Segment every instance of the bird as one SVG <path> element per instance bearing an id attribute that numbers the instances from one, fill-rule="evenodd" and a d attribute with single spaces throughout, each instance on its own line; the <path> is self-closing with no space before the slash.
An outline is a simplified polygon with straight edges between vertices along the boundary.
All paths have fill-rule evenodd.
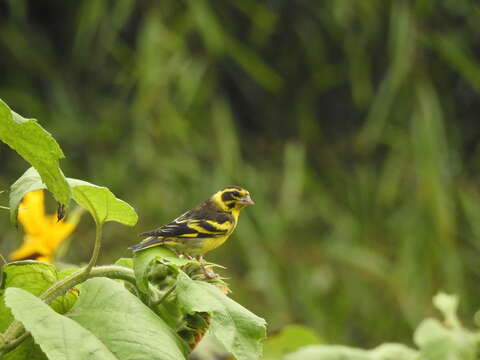
<path id="1" fill-rule="evenodd" d="M 141 233 L 140 236 L 147 237 L 138 244 L 128 248 L 134 252 L 157 246 L 164 246 L 171 247 L 177 252 L 190 258 L 194 257 L 203 262 L 203 255 L 223 244 L 235 230 L 241 210 L 247 206 L 255 204 L 247 190 L 238 186 L 228 186 L 216 192 L 208 199 L 167 224 L 153 230 Z"/>

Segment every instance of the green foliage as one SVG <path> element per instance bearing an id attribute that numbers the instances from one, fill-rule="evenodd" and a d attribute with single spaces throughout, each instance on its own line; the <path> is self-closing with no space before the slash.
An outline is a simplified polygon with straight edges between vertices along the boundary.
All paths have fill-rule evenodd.
<path id="1" fill-rule="evenodd" d="M 132 269 L 133 267 L 133 259 L 131 258 L 119 258 L 115 263 L 115 265 L 117 265 L 125 267 Z"/>
<path id="2" fill-rule="evenodd" d="M 0 274 L 0 355 L 8 360 L 44 360 L 44 353 L 50 360 L 75 359 L 131 359 L 184 360 L 208 329 L 212 318 L 212 331 L 239 360 L 259 358 L 260 352 L 260 341 L 265 335 L 265 321 L 252 314 L 229 298 L 213 285 L 191 280 L 183 271 L 198 279 L 203 269 L 197 261 L 180 258 L 170 250 L 161 248 L 148 249 L 136 254 L 134 259 L 121 258 L 116 263 L 121 266 L 95 267 L 100 247 L 103 224 L 111 220 L 131 227 L 137 222 L 138 216 L 130 205 L 114 196 L 108 188 L 97 186 L 81 180 L 67 178 L 67 183 L 75 201 L 93 216 L 96 226 L 95 246 L 90 260 L 86 268 L 57 271 L 56 266 L 35 261 L 16 262 L 4 265 Z M 10 203 L 12 216 L 17 217 L 19 203 L 26 193 L 33 190 L 49 188 L 40 171 L 31 167 L 11 186 Z M 188 290 L 201 302 L 198 310 L 188 302 Z M 226 290 L 226 284 L 220 279 L 211 281 Z M 9 135 L 16 137 L 21 130 L 14 128 Z M 107 277 L 124 280 L 124 284 L 113 281 Z M 30 141 L 34 142 L 34 133 L 29 133 Z M 21 143 L 17 150 L 21 155 L 23 148 Z M 39 154 L 49 150 L 37 148 Z M 90 276 L 100 278 L 87 280 Z M 214 305 L 206 306 L 210 301 Z"/>
<path id="3" fill-rule="evenodd" d="M 177 360 L 186 359 L 189 350 L 185 342 L 159 317 L 136 297 L 129 292 L 120 284 L 108 279 L 99 278 L 86 281 L 82 286 L 82 291 L 78 300 L 68 316 L 98 337 L 105 346 L 120 359 L 130 359 L 135 356 L 141 359 L 164 360 Z"/>
<path id="4" fill-rule="evenodd" d="M 50 360 L 82 360 L 86 359 L 99 360 L 114 360 L 118 358 L 110 351 L 90 332 L 72 320 L 55 312 L 38 298 L 23 290 L 15 288 L 7 288 L 5 295 L 6 304 L 10 307 L 16 319 L 22 322 L 27 330 L 31 332 L 33 338 Z"/>
<path id="5" fill-rule="evenodd" d="M 8 288 L 20 288 L 38 296 L 54 283 L 62 278 L 62 274 L 57 271 L 53 265 L 32 261 L 15 262 L 2 266 L 3 278 L 0 288 L 0 332 L 5 331 L 13 319 L 10 309 L 5 305 L 5 290 Z M 25 360 L 30 359 L 35 360 L 39 359 L 43 360 L 44 356 L 32 339 L 28 339 L 19 346 L 5 356 L 5 360 Z M 77 293 L 72 289 L 66 295 L 56 299 L 51 305 L 54 310 L 62 314 L 68 311 L 74 303 L 77 297 Z"/>
<path id="6" fill-rule="evenodd" d="M 55 282 L 59 281 L 61 277 L 53 265 L 32 261 L 20 261 L 7 264 L 2 267 L 3 271 L 3 281 L 0 287 L 0 332 L 4 331 L 13 319 L 12 315 L 5 305 L 4 300 L 5 290 L 10 287 L 20 288 L 36 296 L 40 295 Z M 51 305 L 56 311 L 62 314 L 66 312 L 71 308 L 77 297 L 75 291 L 70 291 L 68 294 L 55 300 Z"/>
<path id="7" fill-rule="evenodd" d="M 444 319 L 444 324 L 435 319 L 425 319 L 419 326 L 415 332 L 414 337 L 414 341 L 421 350 L 422 359 L 429 360 L 477 360 L 480 349 L 480 331 L 472 332 L 462 327 L 457 316 L 458 298 L 444 294 L 438 294 L 434 299 L 434 305 L 442 312 Z"/>
<path id="8" fill-rule="evenodd" d="M 94 185 L 82 180 L 67 178 L 67 183 L 71 190 L 72 197 L 78 204 L 86 209 L 92 216 L 97 224 L 102 224 L 109 221 L 115 221 L 131 227 L 136 224 L 138 217 L 135 211 L 130 205 L 114 196 L 108 188 Z M 12 217 L 16 219 L 20 202 L 26 193 L 35 190 L 47 188 L 46 187 L 35 168 L 30 168 L 11 186 L 10 197 L 10 209 Z"/>
<path id="9" fill-rule="evenodd" d="M 93 1 L 52 3 L 46 18 L 33 1 L 9 1 L 0 26 L 1 69 L 8 69 L 0 81 L 0 95 L 23 114 L 30 112 L 55 129 L 64 149 L 75 156 L 67 165 L 69 174 L 81 174 L 95 183 L 108 184 L 115 193 L 131 200 L 142 214 L 139 232 L 174 217 L 225 184 L 241 184 L 250 190 L 258 205 L 242 218 L 232 240 L 209 256 L 228 266 L 236 299 L 266 317 L 274 330 L 293 320 L 316 329 L 325 341 L 370 347 L 388 339 L 411 341 L 411 332 L 432 308 L 429 300 L 440 288 L 459 294 L 467 314 L 477 310 L 480 297 L 475 289 L 479 283 L 478 258 L 480 231 L 480 205 L 478 189 L 480 68 L 477 57 L 480 15 L 476 0 L 368 1 L 359 0 L 321 1 L 177 1 L 147 2 L 97 0 Z M 132 235 L 113 227 L 103 245 L 103 262 L 114 262 L 132 242 Z M 8 186 L 24 164 L 8 152 L 0 152 L 0 189 Z M 85 247 L 74 243 L 68 261 L 79 262 L 85 260 Z M 15 229 L 4 228 L 3 239 L 16 237 Z M 9 240 L 0 244 L 5 253 L 14 247 Z M 83 229 L 79 236 L 88 239 L 90 229 Z"/>
<path id="10" fill-rule="evenodd" d="M 10 216 L 12 223 L 17 224 L 18 211 L 19 205 L 25 194 L 31 191 L 42 189 L 46 189 L 46 185 L 44 184 L 35 168 L 31 167 L 20 177 L 11 185 L 9 194 L 9 198 Z"/>
<path id="11" fill-rule="evenodd" d="M 335 345 L 312 345 L 300 348 L 281 358 L 285 360 L 348 360 L 474 360 L 478 359 L 480 348 L 480 330 L 472 331 L 466 329 L 461 325 L 457 316 L 458 298 L 441 293 L 434 297 L 433 302 L 443 316 L 443 322 L 431 318 L 423 320 L 414 333 L 414 341 L 419 350 L 415 350 L 399 344 L 384 344 L 372 350 L 364 350 Z M 291 340 L 285 338 L 285 345 L 289 345 Z"/>
<path id="12" fill-rule="evenodd" d="M 18 288 L 23 288 L 38 296 L 71 271 L 57 273 L 54 266 L 33 261 L 16 262 L 5 266 L 5 278 L 0 295 L 0 313 L 2 321 L 0 331 L 6 329 L 13 319 L 8 308 L 12 309 L 15 319 L 19 320 L 32 335 L 35 341 L 50 359 L 64 359 L 73 351 L 78 351 L 72 345 L 82 336 L 86 337 L 85 349 L 78 349 L 81 356 L 87 351 L 93 351 L 98 344 L 103 344 L 103 350 L 119 359 L 128 359 L 134 354 L 143 358 L 163 360 L 185 359 L 190 350 L 188 344 L 193 348 L 208 328 L 238 360 L 259 358 L 261 350 L 260 342 L 265 336 L 265 322 L 229 298 L 212 284 L 191 280 L 181 269 L 191 269 L 192 264 L 176 257 L 170 251 L 160 252 L 155 249 L 146 249 L 143 253 L 151 251 L 154 255 L 149 257 L 151 264 L 147 264 L 148 275 L 141 273 L 136 282 L 140 284 L 146 275 L 148 289 L 158 290 L 162 297 L 155 291 L 149 291 L 138 298 L 133 294 L 141 294 L 140 289 L 134 287 L 131 293 L 121 284 L 105 278 L 91 279 L 81 284 L 80 295 L 77 301 L 77 290 L 73 289 L 66 295 L 52 302 L 52 310 L 39 299 L 25 296 Z M 25 342 L 9 354 L 9 359 L 24 360 L 38 348 L 31 342 Z M 173 278 L 165 276 L 159 279 L 158 268 L 153 267 L 161 258 L 162 254 L 167 256 L 160 263 L 167 268 L 174 267 Z M 119 259 L 119 264 L 132 265 L 131 259 Z M 176 290 L 170 294 L 159 290 L 167 288 Z M 74 324 L 60 315 L 61 313 L 74 320 Z M 169 295 L 173 298 L 168 301 L 164 295 Z M 171 310 L 168 314 L 163 313 L 165 309 Z M 55 333 L 51 328 L 59 328 Z M 144 255 L 140 261 L 146 261 Z M 38 321 L 43 317 L 47 321 Z"/>
<path id="13" fill-rule="evenodd" d="M 18 346 L 14 349 L 5 355 L 2 359 L 9 360 L 49 360 L 39 347 L 34 341 L 33 337 L 29 337 L 28 339 L 23 342 Z"/>
<path id="14" fill-rule="evenodd" d="M 418 354 L 413 350 L 405 346 L 396 344 L 384 344 L 370 351 L 350 348 L 343 346 L 311 346 L 303 348 L 292 354 L 288 355 L 283 358 L 285 360 L 418 360 Z"/>
<path id="15" fill-rule="evenodd" d="M 148 294 L 149 292 L 148 286 L 150 277 L 152 272 L 152 267 L 158 264 L 165 264 L 163 265 L 174 264 L 173 269 L 178 271 L 179 268 L 188 264 L 193 263 L 198 265 L 198 262 L 181 258 L 175 255 L 173 251 L 165 247 L 157 246 L 147 250 L 135 252 L 133 261 L 135 274 L 137 281 L 137 288 L 144 293 Z M 168 271 L 168 265 L 162 268 L 164 271 Z M 157 270 L 157 277 L 162 276 L 158 273 L 158 268 Z M 163 277 L 167 276 L 163 273 Z"/>
<path id="16" fill-rule="evenodd" d="M 323 343 L 323 341 L 311 330 L 305 327 L 298 325 L 287 325 L 280 333 L 270 337 L 265 341 L 262 360 L 274 360 L 281 359 L 283 355 L 284 355 L 305 346 Z"/>
<path id="17" fill-rule="evenodd" d="M 133 208 L 127 203 L 115 197 L 108 188 L 94 185 L 87 182 L 75 179 L 68 179 L 69 184 L 72 188 L 72 196 L 78 204 L 82 206 L 89 211 L 97 224 L 102 224 L 109 221 L 115 221 L 128 226 L 134 226 L 139 218 Z"/>
<path id="18" fill-rule="evenodd" d="M 179 305 L 189 313 L 200 312 L 205 312 L 211 314 L 211 320 L 209 331 L 222 343 L 226 350 L 232 353 L 238 360 L 246 360 L 259 357 L 262 349 L 261 342 L 266 337 L 266 323 L 264 319 L 260 318 L 243 307 L 228 297 L 213 285 L 203 282 L 192 280 L 185 273 L 178 273 L 176 289 Z"/>
<path id="19" fill-rule="evenodd" d="M 146 294 L 155 295 L 149 287 L 152 287 L 159 292 L 162 300 L 151 303 L 152 308 L 172 326 L 176 327 L 178 332 L 191 346 L 195 346 L 207 330 L 220 341 L 226 349 L 238 359 L 258 358 L 261 353 L 261 341 L 266 335 L 265 330 L 266 324 L 264 320 L 258 317 L 228 297 L 219 289 L 225 289 L 223 281 L 219 279 L 209 279 L 213 284 L 204 281 L 192 280 L 197 272 L 203 273 L 197 261 L 180 258 L 167 248 L 161 247 L 155 247 L 135 253 L 134 262 L 134 270 L 139 290 Z M 169 290 L 175 290 L 169 297 Z M 190 278 L 184 271 L 190 273 Z"/>
<path id="20" fill-rule="evenodd" d="M 58 144 L 52 136 L 39 125 L 35 119 L 26 119 L 14 112 L 0 98 L 0 140 L 7 144 L 26 160 L 37 170 L 46 186 L 59 203 L 66 205 L 70 199 L 70 189 L 62 172 L 59 166 L 59 159 L 64 158 L 64 155 Z M 12 213 L 12 219 L 15 223 L 17 218 L 13 215 L 16 211 Z M 22 185 L 28 187 L 28 183 Z"/>

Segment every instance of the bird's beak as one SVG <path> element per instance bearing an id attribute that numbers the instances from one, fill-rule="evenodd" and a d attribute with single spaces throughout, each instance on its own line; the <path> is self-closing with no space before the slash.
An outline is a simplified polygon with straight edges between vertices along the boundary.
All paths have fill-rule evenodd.
<path id="1" fill-rule="evenodd" d="M 251 199 L 250 195 L 247 195 L 243 197 L 238 201 L 242 204 L 247 205 L 253 205 L 256 203 Z"/>

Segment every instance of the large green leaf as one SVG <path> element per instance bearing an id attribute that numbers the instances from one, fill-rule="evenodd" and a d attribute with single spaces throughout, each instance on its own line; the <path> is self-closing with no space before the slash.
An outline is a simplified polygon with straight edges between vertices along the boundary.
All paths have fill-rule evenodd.
<path id="1" fill-rule="evenodd" d="M 304 347 L 284 357 L 283 360 L 418 360 L 418 352 L 403 345 L 397 344 L 384 344 L 372 350 L 363 350 L 337 345 L 314 345 Z"/>
<path id="2" fill-rule="evenodd" d="M 5 290 L 10 287 L 23 289 L 34 295 L 38 296 L 42 293 L 55 282 L 61 279 L 61 274 L 56 272 L 54 265 L 29 260 L 25 261 L 13 262 L 3 266 L 4 274 L 3 282 L 0 287 L 0 332 L 3 332 L 14 319 L 9 308 L 5 305 Z M 31 360 L 44 359 L 45 356 L 31 338 L 29 338 L 12 351 L 5 355 L 5 360 Z M 64 313 L 72 307 L 77 297 L 76 292 L 72 290 L 65 295 L 56 299 L 50 305 L 54 310 L 60 313 Z"/>
<path id="3" fill-rule="evenodd" d="M 89 279 L 83 284 L 81 295 L 68 316 L 96 335 L 119 359 L 178 360 L 185 359 L 189 351 L 186 345 L 164 321 L 120 284 L 112 280 L 104 278 Z"/>
<path id="4" fill-rule="evenodd" d="M 7 305 L 11 310 L 16 319 L 22 322 L 24 326 L 31 334 L 35 341 L 40 347 L 50 360 L 83 360 L 87 359 L 94 360 L 119 360 L 97 337 L 74 321 L 64 316 L 57 313 L 37 297 L 24 290 L 16 288 L 8 288 L 5 292 L 5 300 Z"/>
<path id="5" fill-rule="evenodd" d="M 0 332 L 6 329 L 13 319 L 9 309 L 5 306 L 4 299 L 4 293 L 6 288 L 13 287 L 23 289 L 37 296 L 41 294 L 54 283 L 59 280 L 59 275 L 53 265 L 35 261 L 28 260 L 26 261 L 13 262 L 3 266 L 4 276 L 0 289 Z M 70 291 L 64 296 L 60 297 L 51 303 L 52 308 L 61 313 L 68 311 L 76 300 L 76 292 Z"/>
<path id="6" fill-rule="evenodd" d="M 55 139 L 33 119 L 28 119 L 24 118 L 10 109 L 6 103 L 0 100 L 0 140 L 6 143 L 27 161 L 37 170 L 46 186 L 59 203 L 66 205 L 71 197 L 70 189 L 64 176 L 59 166 L 59 159 L 64 158 L 64 154 Z"/>
<path id="7" fill-rule="evenodd" d="M 134 209 L 127 203 L 115 197 L 108 188 L 99 186 L 80 180 L 68 178 L 69 185 L 72 187 L 72 196 L 76 202 L 90 212 L 97 224 L 102 224 L 108 221 L 115 221 L 131 227 L 136 224 L 138 217 Z"/>
<path id="8" fill-rule="evenodd" d="M 57 274 L 54 266 L 49 264 L 29 260 L 27 261 L 14 262 L 4 266 L 3 265 L 4 277 L 0 287 L 0 332 L 3 332 L 14 319 L 9 308 L 5 305 L 4 296 L 6 287 L 12 287 L 21 288 L 33 294 L 38 296 L 60 278 L 59 274 Z M 4 356 L 5 360 L 36 360 L 45 359 L 45 356 L 30 337 L 12 351 Z M 55 300 L 51 305 L 55 310 L 62 313 L 68 310 L 73 304 L 76 298 L 76 293 L 70 290 L 66 295 Z"/>
<path id="9" fill-rule="evenodd" d="M 102 224 L 108 221 L 115 221 L 125 225 L 132 226 L 136 224 L 138 217 L 134 209 L 127 203 L 115 197 L 108 188 L 99 186 L 77 179 L 67 178 L 68 184 L 72 190 L 72 196 L 74 200 L 91 214 L 97 224 Z M 10 208 L 12 220 L 16 219 L 20 202 L 24 195 L 32 190 L 45 189 L 46 187 L 35 168 L 30 168 L 12 185 L 10 195 Z"/>
<path id="10" fill-rule="evenodd" d="M 252 313 L 228 297 L 216 287 L 205 282 L 191 280 L 185 273 L 179 272 L 177 279 L 177 285 L 176 289 L 179 304 L 189 313 L 200 312 L 206 312 L 211 314 L 211 322 L 209 330 L 225 347 L 227 351 L 231 352 L 238 360 L 247 360 L 256 359 L 260 357 L 262 350 L 261 341 L 265 338 L 266 330 L 266 321 Z"/>

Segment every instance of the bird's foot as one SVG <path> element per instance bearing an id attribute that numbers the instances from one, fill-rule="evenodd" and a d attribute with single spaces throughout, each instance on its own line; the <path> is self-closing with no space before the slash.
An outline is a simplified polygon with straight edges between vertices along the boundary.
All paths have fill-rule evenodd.
<path id="1" fill-rule="evenodd" d="M 209 271 L 205 265 L 206 262 L 205 261 L 203 257 L 204 256 L 198 256 L 197 260 L 198 260 L 203 271 L 205 280 L 206 279 L 211 279 L 219 277 L 219 275 L 213 272 Z"/>
<path id="2" fill-rule="evenodd" d="M 193 260 L 196 259 L 192 256 L 188 254 L 184 253 L 181 254 L 181 255 L 189 260 Z"/>
<path id="3" fill-rule="evenodd" d="M 213 279 L 219 277 L 219 275 L 215 273 L 208 271 L 205 269 L 204 270 L 204 275 L 206 279 Z"/>

